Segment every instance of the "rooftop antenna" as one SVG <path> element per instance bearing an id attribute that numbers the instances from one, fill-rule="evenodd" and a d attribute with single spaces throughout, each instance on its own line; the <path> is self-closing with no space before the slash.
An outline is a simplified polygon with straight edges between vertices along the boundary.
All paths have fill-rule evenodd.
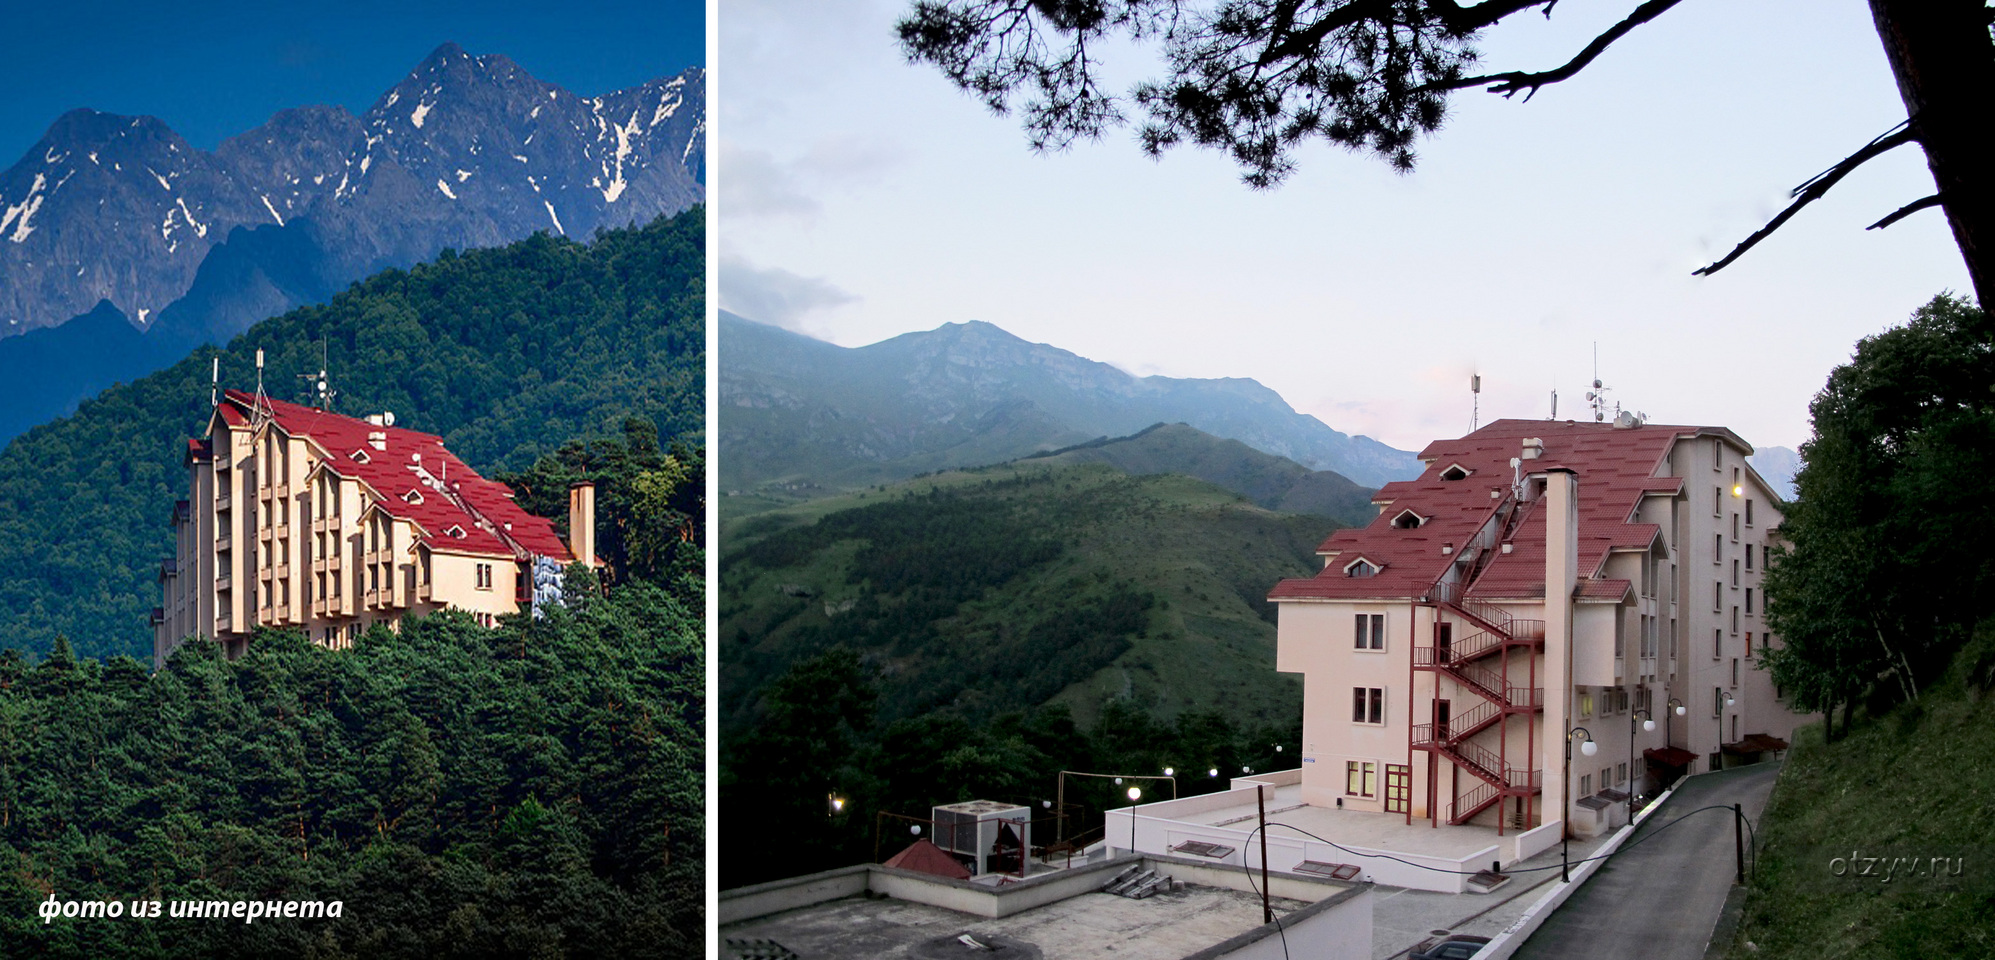
<path id="1" fill-rule="evenodd" d="M 252 435 L 260 433 L 262 429 L 274 416 L 266 394 L 263 379 L 265 360 L 264 349 L 258 348 L 255 354 L 255 364 L 257 376 L 257 382 L 252 415 Z"/>
<path id="2" fill-rule="evenodd" d="M 1472 374 L 1470 384 L 1472 395 L 1472 422 L 1471 433 L 1479 427 L 1479 406 L 1480 378 L 1479 374 Z"/>
<path id="3" fill-rule="evenodd" d="M 308 387 L 314 394 L 313 402 L 320 411 L 330 411 L 331 401 L 338 393 L 330 388 L 327 370 L 329 363 L 329 346 L 327 341 L 322 340 L 322 367 L 315 375 L 309 373 L 297 375 L 299 379 L 307 381 Z"/>
<path id="4" fill-rule="evenodd" d="M 211 358 L 211 408 L 218 406 L 219 398 L 219 353 Z"/>
<path id="5" fill-rule="evenodd" d="M 1558 395 L 1555 385 L 1550 392 L 1550 413 L 1549 420 L 1557 420 L 1557 409 Z"/>
<path id="6" fill-rule="evenodd" d="M 1606 394 L 1610 388 L 1605 388 L 1598 372 L 1598 346 L 1597 341 L 1593 344 L 1594 354 L 1594 377 L 1591 383 L 1593 388 L 1585 395 L 1593 409 L 1595 422 L 1600 422 L 1606 420 L 1607 399 Z M 1618 417 L 1619 409 L 1617 403 L 1616 412 Z"/>

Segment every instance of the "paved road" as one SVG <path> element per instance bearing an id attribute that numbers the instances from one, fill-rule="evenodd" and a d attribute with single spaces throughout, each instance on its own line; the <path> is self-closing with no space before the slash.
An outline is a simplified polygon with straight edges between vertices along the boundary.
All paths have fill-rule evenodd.
<path id="1" fill-rule="evenodd" d="M 1514 955 L 1521 960 L 1598 960 L 1602 958 L 1641 957 L 1645 960 L 1701 960 L 1734 878 L 1736 865 L 1733 817 L 1717 810 L 1697 814 L 1652 840 L 1635 842 L 1703 806 L 1741 804 L 1748 819 L 1756 824 L 1774 784 L 1779 764 L 1764 763 L 1688 778 L 1639 831 L 1553 914 Z"/>

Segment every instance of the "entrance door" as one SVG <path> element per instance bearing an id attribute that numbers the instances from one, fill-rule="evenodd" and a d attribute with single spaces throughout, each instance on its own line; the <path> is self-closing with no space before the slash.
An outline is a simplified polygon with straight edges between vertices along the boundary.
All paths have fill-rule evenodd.
<path id="1" fill-rule="evenodd" d="M 1436 623 L 1435 628 L 1435 639 L 1437 664 L 1445 664 L 1451 662 L 1452 623 Z"/>
<path id="2" fill-rule="evenodd" d="M 1385 764 L 1384 811 L 1390 813 L 1403 813 L 1408 811 L 1410 800 L 1410 766 L 1397 764 Z"/>
<path id="3" fill-rule="evenodd" d="M 1434 703 L 1434 715 L 1435 735 L 1437 740 L 1444 741 L 1449 740 L 1449 727 L 1451 716 L 1451 701 L 1447 699 L 1437 699 Z"/>

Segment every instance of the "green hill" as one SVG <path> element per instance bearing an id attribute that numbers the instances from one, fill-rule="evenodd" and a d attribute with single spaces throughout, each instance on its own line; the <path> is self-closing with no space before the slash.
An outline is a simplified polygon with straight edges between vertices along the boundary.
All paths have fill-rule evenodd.
<path id="1" fill-rule="evenodd" d="M 1157 424 L 1129 437 L 1094 441 L 1025 459 L 1057 463 L 1103 462 L 1132 475 L 1180 473 L 1218 485 L 1273 511 L 1329 517 L 1347 525 L 1363 524 L 1377 514 L 1370 497 L 1373 492 L 1332 471 L 1313 471 L 1289 459 L 1259 451 L 1237 440 L 1222 439 L 1182 423 Z"/>
<path id="2" fill-rule="evenodd" d="M 526 468 L 570 438 L 617 434 L 628 415 L 650 419 L 663 437 L 702 438 L 704 384 L 703 213 L 697 209 L 640 229 L 608 232 L 587 245 L 540 235 L 512 245 L 460 255 L 447 251 L 434 262 L 369 278 L 321 306 L 298 309 L 259 324 L 220 350 L 205 347 L 167 370 L 105 391 L 68 417 L 32 430 L 0 451 L 0 568 L 0 646 L 44 654 L 62 634 L 80 655 L 149 654 L 151 639 L 145 613 L 158 602 L 157 562 L 173 552 L 167 520 L 174 499 L 185 495 L 184 437 L 201 429 L 208 412 L 211 358 L 220 356 L 223 386 L 251 386 L 255 350 L 266 351 L 265 385 L 274 397 L 304 399 L 302 374 L 318 371 L 326 355 L 340 413 L 394 412 L 402 426 L 439 434 L 450 448 L 482 472 Z"/>
<path id="3" fill-rule="evenodd" d="M 1055 463 L 1036 460 L 945 474 L 730 520 L 725 524 L 721 580 L 720 704 L 724 727 L 738 731 L 754 724 L 763 687 L 793 664 L 839 645 L 857 651 L 879 675 L 881 721 L 945 712 L 976 718 L 1048 703 L 1069 705 L 1077 719 L 1092 720 L 1106 701 L 1123 700 L 1157 716 L 1216 711 L 1237 723 L 1289 726 L 1300 713 L 1300 682 L 1273 670 L 1274 615 L 1265 593 L 1279 578 L 1306 575 L 1316 564 L 1312 551 L 1336 522 L 1269 511 L 1211 483 L 1180 475 L 1132 476 L 1104 463 Z"/>
<path id="4" fill-rule="evenodd" d="M 1987 840 L 1995 806 L 1995 625 L 1985 622 L 1946 676 L 1912 701 L 1870 718 L 1859 716 L 1852 731 L 1825 745 L 1820 724 L 1800 730 L 1759 827 L 1760 858 L 1731 956 L 1784 958 L 1896 958 L 1995 956 L 1995 860 Z M 1836 872 L 1835 859 L 1878 858 L 1869 877 Z M 1932 857 L 1948 858 L 1935 869 Z"/>

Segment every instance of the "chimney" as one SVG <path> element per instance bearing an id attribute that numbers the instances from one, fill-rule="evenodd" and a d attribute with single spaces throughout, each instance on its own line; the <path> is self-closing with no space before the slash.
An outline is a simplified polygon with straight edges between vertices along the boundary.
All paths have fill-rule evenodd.
<path id="1" fill-rule="evenodd" d="M 1523 439 L 1522 459 L 1529 460 L 1538 458 L 1542 456 L 1544 446 L 1542 438 L 1534 438 Z"/>
<path id="2" fill-rule="evenodd" d="M 594 566 L 596 557 L 595 552 L 596 540 L 594 528 L 595 519 L 594 484 L 586 481 L 571 484 L 569 498 L 569 546 L 577 562 Z"/>
<path id="3" fill-rule="evenodd" d="M 1562 757 L 1571 720 L 1570 701 L 1572 686 L 1573 593 L 1577 579 L 1577 474 L 1568 468 L 1554 467 L 1548 471 L 1546 492 L 1545 599 L 1544 617 L 1546 632 L 1544 687 L 1546 691 L 1542 751 L 1542 756 L 1554 760 Z M 1562 805 L 1570 803 L 1570 791 L 1561 786 Z"/>
<path id="4" fill-rule="evenodd" d="M 385 451 L 387 447 L 387 435 L 385 431 L 370 431 L 368 434 L 368 443 L 375 451 Z"/>

